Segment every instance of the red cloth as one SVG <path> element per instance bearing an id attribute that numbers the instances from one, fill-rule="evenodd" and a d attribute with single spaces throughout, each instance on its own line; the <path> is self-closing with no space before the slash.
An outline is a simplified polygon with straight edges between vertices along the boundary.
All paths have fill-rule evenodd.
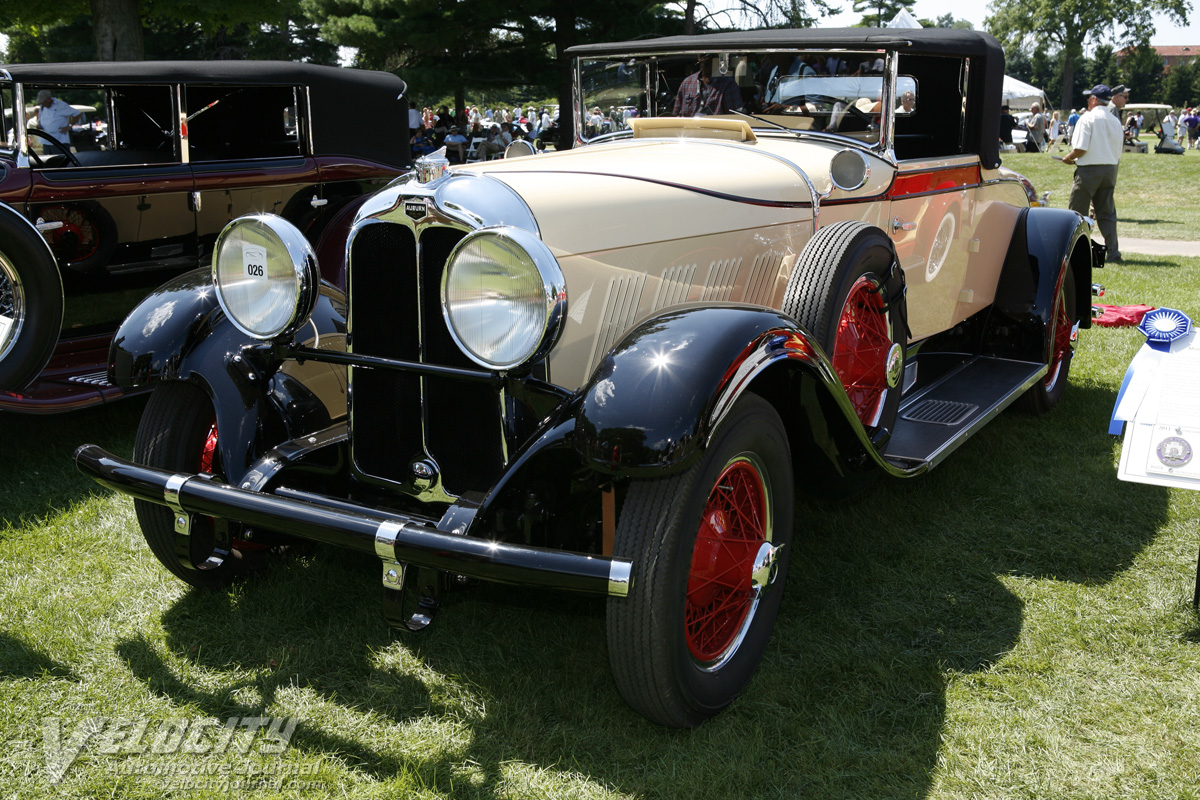
<path id="1" fill-rule="evenodd" d="M 1101 315 L 1092 319 L 1093 324 L 1108 327 L 1128 327 L 1138 325 L 1146 313 L 1156 308 L 1154 306 L 1146 305 L 1114 306 L 1099 304 L 1093 304 L 1094 308 L 1102 309 Z"/>

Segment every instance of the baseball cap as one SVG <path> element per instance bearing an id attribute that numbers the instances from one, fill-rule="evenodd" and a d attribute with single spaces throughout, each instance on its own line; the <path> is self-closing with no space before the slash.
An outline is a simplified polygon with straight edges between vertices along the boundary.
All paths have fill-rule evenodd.
<path id="1" fill-rule="evenodd" d="M 1115 96 L 1125 94 L 1129 94 L 1129 89 L 1123 84 L 1116 86 L 1112 88 L 1112 95 Z"/>
<path id="2" fill-rule="evenodd" d="M 1113 89 L 1105 84 L 1097 84 L 1087 93 L 1094 97 L 1099 101 L 1106 104 L 1112 97 L 1114 93 Z"/>

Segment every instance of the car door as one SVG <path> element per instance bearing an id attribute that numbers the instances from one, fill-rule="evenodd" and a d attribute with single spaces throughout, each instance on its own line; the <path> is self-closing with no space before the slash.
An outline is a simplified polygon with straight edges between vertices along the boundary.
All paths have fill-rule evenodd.
<path id="1" fill-rule="evenodd" d="M 209 263 L 217 234 L 234 218 L 251 213 L 271 213 L 280 215 L 299 225 L 322 201 L 317 165 L 307 145 L 304 94 L 297 86 L 223 85 L 192 85 L 184 88 L 184 100 L 187 150 L 196 190 L 196 222 L 201 262 Z"/>
<path id="2" fill-rule="evenodd" d="M 24 209 L 31 220 L 44 222 L 44 234 L 59 263 L 65 292 L 64 336 L 78 336 L 113 329 L 150 288 L 197 264 L 195 219 L 189 203 L 194 181 L 180 154 L 174 86 L 162 84 L 130 85 L 24 86 L 27 100 L 44 88 L 79 112 L 69 129 L 69 141 L 49 142 L 44 134 L 29 133 L 30 189 Z"/>
<path id="3" fill-rule="evenodd" d="M 908 294 L 908 322 L 914 341 L 947 329 L 979 309 L 971 292 L 964 289 L 973 232 L 972 224 L 976 190 L 981 181 L 980 157 L 966 151 L 963 137 L 967 67 L 962 58 L 900 55 L 892 142 L 898 170 L 889 192 L 889 228 L 905 275 Z"/>

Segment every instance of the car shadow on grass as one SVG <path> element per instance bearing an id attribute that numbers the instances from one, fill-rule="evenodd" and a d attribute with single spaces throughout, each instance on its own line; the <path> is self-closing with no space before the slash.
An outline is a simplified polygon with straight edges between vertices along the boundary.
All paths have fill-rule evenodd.
<path id="1" fill-rule="evenodd" d="M 72 669 L 40 652 L 17 637 L 0 630 L 0 678 L 9 679 L 30 679 L 48 676 L 75 681 L 80 680 Z"/>
<path id="2" fill-rule="evenodd" d="M 85 443 L 96 443 L 113 453 L 127 457 L 131 455 L 138 422 L 146 400 L 138 397 L 66 414 L 40 415 L 3 413 L 5 428 L 4 457 L 0 467 L 0 530 L 7 525 L 17 526 L 21 520 L 38 519 L 67 507 L 87 497 L 108 492 L 76 470 L 72 456 L 78 446 Z"/>
<path id="3" fill-rule="evenodd" d="M 428 635 L 393 638 L 382 622 L 378 562 L 352 553 L 323 551 L 314 558 L 295 559 L 227 593 L 188 592 L 163 615 L 167 654 L 140 638 L 120 643 L 118 653 L 151 691 L 216 717 L 259 713 L 297 686 L 360 717 L 359 726 L 312 718 L 299 725 L 291 745 L 315 755 L 333 753 L 378 782 L 416 774 L 425 789 L 459 797 L 545 795 L 578 781 L 641 797 L 924 797 L 933 785 L 947 713 L 946 686 L 954 675 L 989 669 L 1013 649 L 1022 634 L 1023 602 L 1003 584 L 1009 575 L 1101 587 L 1128 567 L 1166 518 L 1167 490 L 1116 480 L 1114 438 L 1105 433 L 1113 396 L 1108 390 L 1071 387 L 1059 409 L 1042 419 L 1007 411 L 936 470 L 915 481 L 885 480 L 850 504 L 800 503 L 788 590 L 774 635 L 755 679 L 730 709 L 694 731 L 665 730 L 641 719 L 622 704 L 608 675 L 603 599 L 484 584 L 450 596 Z M 407 748 L 386 743 L 438 723 L 454 724 L 464 736 Z M 182 679 L 175 658 L 225 676 L 221 690 L 205 690 Z M 261 703 L 235 699 L 245 689 L 257 693 Z"/>

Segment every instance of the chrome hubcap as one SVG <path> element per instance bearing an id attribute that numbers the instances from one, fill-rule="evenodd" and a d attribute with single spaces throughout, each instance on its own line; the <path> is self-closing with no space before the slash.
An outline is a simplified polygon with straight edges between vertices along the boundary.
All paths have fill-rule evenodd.
<path id="1" fill-rule="evenodd" d="M 16 340 L 24 319 L 24 292 L 15 268 L 4 255 L 0 253 L 0 358 L 5 357 Z"/>
<path id="2" fill-rule="evenodd" d="M 903 350 L 898 343 L 893 343 L 886 357 L 885 368 L 887 384 L 889 388 L 895 388 L 899 385 L 903 371 Z"/>

